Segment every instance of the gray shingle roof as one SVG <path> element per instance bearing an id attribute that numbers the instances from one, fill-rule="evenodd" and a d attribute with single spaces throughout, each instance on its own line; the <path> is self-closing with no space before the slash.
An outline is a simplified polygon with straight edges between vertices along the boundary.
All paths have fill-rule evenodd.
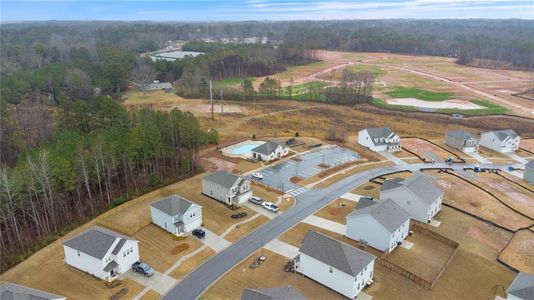
<path id="1" fill-rule="evenodd" d="M 443 194 L 443 191 L 437 187 L 424 176 L 420 174 L 412 177 L 408 179 L 396 182 L 394 181 L 386 180 L 383 184 L 381 188 L 381 192 L 399 188 L 406 188 L 426 203 L 431 205 L 438 198 Z"/>
<path id="2" fill-rule="evenodd" d="M 304 239 L 301 247 L 299 251 L 304 254 L 309 256 L 350 275 L 355 276 L 359 273 L 370 263 L 376 258 L 375 256 L 351 246 L 319 233 L 309 230 Z"/>
<path id="3" fill-rule="evenodd" d="M 203 179 L 208 180 L 215 183 L 225 187 L 227 188 L 231 188 L 237 181 L 241 179 L 241 177 L 225 171 L 219 171 L 214 173 L 213 173 L 204 177 Z"/>
<path id="4" fill-rule="evenodd" d="M 518 135 L 512 130 L 501 130 L 497 131 L 493 131 L 499 140 L 503 141 L 507 138 L 509 137 L 513 139 L 517 137 Z"/>
<path id="5" fill-rule="evenodd" d="M 361 197 L 358 201 L 356 205 L 356 209 L 362 209 L 366 207 L 370 206 L 376 203 L 371 197 Z"/>
<path id="6" fill-rule="evenodd" d="M 353 217 L 354 216 L 365 215 L 369 214 L 376 220 L 384 226 L 388 231 L 392 233 L 397 230 L 400 226 L 410 219 L 410 214 L 392 200 L 390 199 L 385 199 L 364 208 L 358 209 L 355 210 L 348 215 L 347 218 Z"/>
<path id="7" fill-rule="evenodd" d="M 113 260 L 105 266 L 103 270 L 106 272 L 108 272 L 117 267 L 118 265 L 118 263 L 114 260 Z"/>
<path id="8" fill-rule="evenodd" d="M 528 162 L 525 166 L 525 167 L 529 168 L 534 169 L 534 160 L 532 160 Z"/>
<path id="9" fill-rule="evenodd" d="M 161 211 L 170 216 L 181 215 L 185 213 L 194 203 L 180 196 L 176 195 L 172 195 L 151 203 L 151 206 Z"/>
<path id="10" fill-rule="evenodd" d="M 121 238 L 121 240 L 117 244 L 112 252 L 113 255 L 115 255 L 119 253 L 119 252 L 122 248 L 125 243 L 126 243 L 127 239 Z"/>
<path id="11" fill-rule="evenodd" d="M 455 130 L 447 132 L 448 137 L 449 136 L 458 138 L 462 140 L 476 139 L 472 134 L 464 130 Z"/>
<path id="12" fill-rule="evenodd" d="M 35 289 L 20 285 L 8 282 L 4 282 L 0 284 L 0 299 L 5 300 L 42 300 L 61 299 L 65 299 L 65 297 Z"/>
<path id="13" fill-rule="evenodd" d="M 251 150 L 253 152 L 260 153 L 265 155 L 269 155 L 276 150 L 277 147 L 282 145 L 272 141 L 269 141 L 265 143 L 256 147 Z"/>
<path id="14" fill-rule="evenodd" d="M 102 259 L 112 246 L 117 239 L 133 240 L 133 239 L 98 226 L 93 226 L 79 235 L 68 240 L 63 243 L 64 245 L 96 258 Z M 121 249 L 114 248 L 113 252 L 117 251 L 117 254 Z"/>
<path id="15" fill-rule="evenodd" d="M 248 288 L 244 290 L 242 295 L 241 300 L 304 300 L 306 299 L 299 291 L 288 285 L 274 288 L 264 289 L 259 290 L 253 289 L 248 289 Z"/>
<path id="16" fill-rule="evenodd" d="M 509 288 L 507 293 L 515 296 L 525 300 L 534 300 L 534 275 L 528 274 L 520 271 L 516 277 Z"/>
<path id="17" fill-rule="evenodd" d="M 383 141 L 385 140 L 378 139 L 380 140 L 375 140 L 375 138 L 387 138 L 394 134 L 394 133 L 390 128 L 386 127 L 375 127 L 371 128 L 367 128 L 365 129 L 368 133 L 371 139 L 371 140 L 375 146 L 386 145 L 395 145 L 400 143 L 390 143 Z"/>

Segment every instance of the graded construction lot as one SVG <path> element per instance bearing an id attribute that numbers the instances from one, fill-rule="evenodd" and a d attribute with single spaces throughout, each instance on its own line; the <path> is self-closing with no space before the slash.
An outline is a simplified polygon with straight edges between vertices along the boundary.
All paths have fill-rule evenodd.
<path id="1" fill-rule="evenodd" d="M 146 262 L 151 265 L 154 269 L 160 272 L 164 272 L 183 256 L 199 248 L 203 244 L 196 239 L 196 237 L 190 236 L 183 238 L 177 238 L 170 233 L 162 229 L 155 225 L 151 224 L 136 232 L 132 237 L 140 241 L 139 246 L 140 256 L 144 262 Z"/>
<path id="2" fill-rule="evenodd" d="M 406 149 L 422 157 L 427 159 L 427 161 L 433 160 L 437 162 L 441 162 L 445 160 L 450 157 L 455 157 L 452 154 L 424 140 L 416 138 L 401 138 L 401 146 Z"/>
<path id="3" fill-rule="evenodd" d="M 260 289 L 277 287 L 285 285 L 289 285 L 296 289 L 308 299 L 337 299 L 341 300 L 346 298 L 330 289 L 310 279 L 298 274 L 284 271 L 284 267 L 289 259 L 265 249 L 258 251 L 235 267 L 221 278 L 202 295 L 200 299 L 231 299 L 236 300 L 241 299 L 242 292 L 246 288 Z M 266 260 L 262 265 L 255 269 L 250 269 L 249 265 L 260 255 L 266 256 Z"/>
<path id="4" fill-rule="evenodd" d="M 504 250 L 499 257 L 500 260 L 516 269 L 530 274 L 534 274 L 534 257 L 533 253 L 534 245 L 534 233 L 532 230 L 528 230 L 524 229 L 526 230 L 521 230 L 515 233 L 512 239 L 508 245 Z"/>
<path id="5" fill-rule="evenodd" d="M 532 224 L 532 220 L 515 212 L 501 203 L 496 199 L 487 193 L 477 187 L 470 184 L 461 179 L 449 174 L 443 172 L 439 173 L 435 171 L 424 172 L 433 175 L 433 182 L 445 192 L 443 202 L 451 205 L 459 209 L 463 210 L 500 225 L 513 231 Z"/>
<path id="6" fill-rule="evenodd" d="M 534 139 L 522 139 L 520 143 L 520 148 L 522 148 L 534 153 Z"/>

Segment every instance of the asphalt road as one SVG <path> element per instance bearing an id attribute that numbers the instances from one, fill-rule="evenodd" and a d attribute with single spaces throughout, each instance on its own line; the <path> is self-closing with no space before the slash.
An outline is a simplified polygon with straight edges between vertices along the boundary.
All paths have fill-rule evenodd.
<path id="1" fill-rule="evenodd" d="M 324 189 L 318 190 L 314 189 L 298 195 L 295 206 L 246 236 L 217 254 L 197 268 L 170 290 L 163 298 L 167 300 L 174 299 L 196 299 L 222 276 L 243 260 L 261 248 L 270 241 L 276 238 L 313 213 L 352 189 L 367 182 L 372 178 L 383 174 L 398 171 L 416 171 L 422 168 L 451 168 L 455 169 L 472 168 L 475 164 L 455 164 L 451 166 L 437 163 L 433 165 L 423 164 L 415 164 L 381 168 L 365 171 L 346 178 Z M 481 168 L 505 169 L 509 165 L 488 165 L 480 164 Z"/>

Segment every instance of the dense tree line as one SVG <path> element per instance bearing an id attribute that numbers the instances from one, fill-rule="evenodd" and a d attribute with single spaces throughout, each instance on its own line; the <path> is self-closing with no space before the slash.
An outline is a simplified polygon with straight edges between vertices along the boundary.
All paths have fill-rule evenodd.
<path id="1" fill-rule="evenodd" d="M 61 112 L 59 129 L 48 142 L 21 155 L 13 167 L 2 165 L 0 169 L 0 228 L 2 232 L 0 239 L 0 263 L 3 270 L 21 260 L 48 242 L 51 238 L 70 226 L 90 219 L 107 209 L 120 203 L 129 198 L 159 185 L 181 177 L 190 176 L 196 172 L 198 150 L 202 145 L 217 142 L 218 136 L 215 131 L 204 132 L 192 114 L 174 110 L 168 113 L 144 110 L 129 114 L 115 100 L 101 96 L 86 101 L 80 100 L 73 103 L 68 109 Z"/>

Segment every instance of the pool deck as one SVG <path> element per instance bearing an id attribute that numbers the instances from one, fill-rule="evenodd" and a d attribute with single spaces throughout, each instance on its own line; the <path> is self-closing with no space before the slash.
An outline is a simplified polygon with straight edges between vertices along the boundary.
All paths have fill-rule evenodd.
<path id="1" fill-rule="evenodd" d="M 259 146 L 265 143 L 265 141 L 259 141 L 247 140 L 236 144 L 226 147 L 221 150 L 223 154 L 224 155 L 228 157 L 234 158 L 238 158 L 247 159 L 251 158 L 252 156 L 251 150 L 258 146 Z"/>

